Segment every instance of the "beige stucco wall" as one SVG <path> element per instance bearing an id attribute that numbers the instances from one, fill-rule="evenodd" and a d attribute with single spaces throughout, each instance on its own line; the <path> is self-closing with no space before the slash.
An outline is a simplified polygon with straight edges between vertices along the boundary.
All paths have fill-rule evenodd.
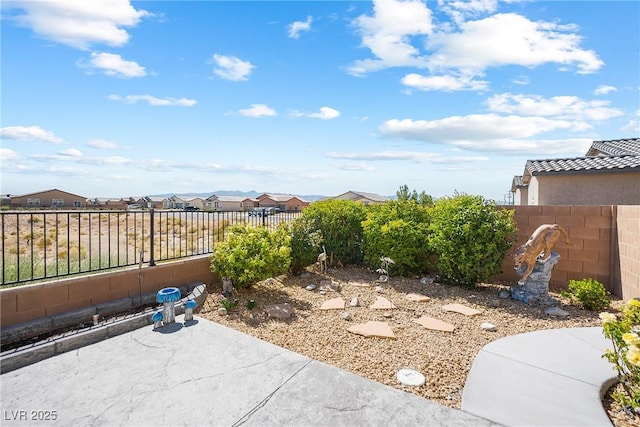
<path id="1" fill-rule="evenodd" d="M 636 297 L 640 296 L 640 205 L 634 206 L 617 206 L 617 226 L 616 230 L 618 253 L 618 259 L 614 266 L 619 277 L 620 285 L 619 294 L 628 297 Z"/>
<path id="2" fill-rule="evenodd" d="M 640 172 L 633 173 L 615 173 L 563 175 L 546 175 L 532 176 L 529 182 L 528 195 L 528 204 L 545 206 L 556 205 L 636 205 L 640 204 Z"/>

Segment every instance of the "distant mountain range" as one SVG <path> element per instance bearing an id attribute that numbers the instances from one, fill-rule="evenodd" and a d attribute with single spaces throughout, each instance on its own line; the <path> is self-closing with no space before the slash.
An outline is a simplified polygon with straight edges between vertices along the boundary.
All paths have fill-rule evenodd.
<path id="1" fill-rule="evenodd" d="M 264 192 L 251 191 L 229 190 L 216 190 L 218 191 L 195 193 L 173 193 L 155 194 L 149 196 L 156 197 L 169 197 L 175 194 L 182 195 L 188 195 L 196 197 L 207 198 L 214 194 L 222 196 L 240 196 L 244 197 L 255 198 L 263 194 L 283 194 L 281 193 L 270 192 L 262 191 Z M 303 195 L 292 194 L 292 195 L 311 202 L 327 197 L 323 195 Z"/>

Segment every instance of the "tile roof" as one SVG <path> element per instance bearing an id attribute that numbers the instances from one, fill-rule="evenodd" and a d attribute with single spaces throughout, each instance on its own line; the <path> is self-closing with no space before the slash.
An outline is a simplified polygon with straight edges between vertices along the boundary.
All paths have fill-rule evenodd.
<path id="1" fill-rule="evenodd" d="M 512 186 L 512 190 L 510 191 L 514 191 L 518 188 L 528 187 L 527 186 L 527 185 L 524 181 L 524 177 L 521 175 L 517 175 L 513 177 Z"/>
<path id="2" fill-rule="evenodd" d="M 586 154 L 588 156 L 607 155 L 611 156 L 632 155 L 640 155 L 640 138 L 635 138 L 631 139 L 605 140 L 597 141 L 593 141 L 592 145 Z"/>
<path id="3" fill-rule="evenodd" d="M 623 155 L 619 156 L 606 156 L 584 157 L 561 159 L 535 160 L 528 160 L 525 169 L 531 175 L 562 173 L 583 172 L 602 173 L 635 170 L 640 171 L 640 155 Z"/>

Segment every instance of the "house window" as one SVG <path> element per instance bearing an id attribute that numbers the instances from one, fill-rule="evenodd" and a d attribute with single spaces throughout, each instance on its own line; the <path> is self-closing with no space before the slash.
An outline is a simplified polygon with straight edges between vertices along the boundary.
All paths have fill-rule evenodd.
<path id="1" fill-rule="evenodd" d="M 64 206 L 64 199 L 52 199 L 52 207 Z"/>
<path id="2" fill-rule="evenodd" d="M 219 207 L 219 202 L 217 201 L 214 202 L 214 207 L 217 208 Z"/>
<path id="3" fill-rule="evenodd" d="M 38 198 L 28 198 L 27 201 L 27 206 L 40 206 L 40 199 Z"/>
<path id="4" fill-rule="evenodd" d="M 74 201 L 73 204 L 74 207 L 82 207 L 82 203 L 79 201 Z"/>

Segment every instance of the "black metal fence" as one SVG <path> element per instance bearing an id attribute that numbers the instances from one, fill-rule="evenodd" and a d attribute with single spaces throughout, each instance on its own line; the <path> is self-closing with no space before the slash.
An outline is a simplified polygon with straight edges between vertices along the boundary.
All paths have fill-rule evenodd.
<path id="1" fill-rule="evenodd" d="M 230 226 L 241 223 L 257 226 L 261 225 L 273 228 L 282 222 L 289 222 L 299 216 L 301 212 L 280 212 L 274 213 L 266 211 L 236 212 L 185 211 L 169 210 L 102 211 L 92 210 L 50 211 L 26 210 L 0 212 L 0 225 L 2 232 L 2 257 L 1 262 L 2 286 L 142 264 L 154 265 L 158 262 L 211 253 L 216 243 L 224 239 L 225 231 Z"/>

